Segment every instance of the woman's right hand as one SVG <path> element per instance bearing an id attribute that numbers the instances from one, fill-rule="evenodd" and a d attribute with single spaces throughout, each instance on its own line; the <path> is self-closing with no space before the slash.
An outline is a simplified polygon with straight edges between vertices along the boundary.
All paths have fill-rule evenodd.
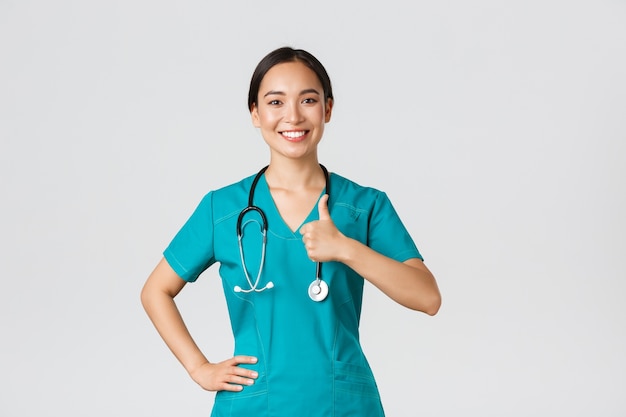
<path id="1" fill-rule="evenodd" d="M 244 386 L 252 385 L 259 374 L 255 371 L 237 366 L 240 364 L 253 364 L 257 362 L 257 358 L 250 356 L 236 356 L 232 358 L 218 363 L 212 363 L 206 362 L 190 372 L 191 378 L 204 389 L 208 391 L 241 391 Z"/>

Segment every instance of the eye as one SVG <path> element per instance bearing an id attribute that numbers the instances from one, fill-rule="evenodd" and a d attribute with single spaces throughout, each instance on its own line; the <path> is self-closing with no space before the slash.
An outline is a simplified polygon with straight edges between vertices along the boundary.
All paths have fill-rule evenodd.
<path id="1" fill-rule="evenodd" d="M 279 100 L 272 100 L 268 102 L 268 105 L 272 106 L 276 106 L 281 104 L 281 101 Z"/>
<path id="2" fill-rule="evenodd" d="M 305 98 L 302 102 L 305 104 L 312 104 L 317 103 L 317 99 L 313 98 Z"/>

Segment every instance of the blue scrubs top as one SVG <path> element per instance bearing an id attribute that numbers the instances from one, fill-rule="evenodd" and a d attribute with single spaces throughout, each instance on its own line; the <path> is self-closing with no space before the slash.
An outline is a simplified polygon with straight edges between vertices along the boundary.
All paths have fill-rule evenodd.
<path id="1" fill-rule="evenodd" d="M 245 386 L 241 392 L 220 391 L 216 395 L 212 416 L 299 417 L 385 416 L 371 369 L 362 351 L 359 339 L 359 329 L 364 279 L 341 262 L 322 263 L 322 278 L 329 286 L 328 297 L 321 302 L 313 302 L 308 295 L 308 287 L 315 278 L 316 264 L 308 258 L 299 231 L 292 231 L 282 219 L 274 203 L 264 176 L 258 181 L 253 202 L 265 212 L 268 223 L 265 265 L 257 288 L 263 288 L 270 280 L 275 286 L 262 292 L 235 292 L 233 287 L 250 288 L 242 268 L 236 230 L 237 216 L 247 205 L 253 175 L 242 181 L 208 193 L 164 252 L 165 259 L 182 279 L 192 282 L 212 264 L 218 263 L 235 339 L 235 355 L 249 355 L 258 357 L 257 364 L 244 366 L 257 370 L 259 375 L 253 386 Z M 365 244 L 380 253 L 401 262 L 411 258 L 422 258 L 385 193 L 371 188 L 363 187 L 334 173 L 330 177 L 329 209 L 332 220 L 342 233 Z M 257 213 L 249 212 L 243 220 L 243 245 L 246 265 L 253 284 L 256 279 L 262 252 L 262 238 Z M 316 205 L 303 223 L 319 219 Z"/>

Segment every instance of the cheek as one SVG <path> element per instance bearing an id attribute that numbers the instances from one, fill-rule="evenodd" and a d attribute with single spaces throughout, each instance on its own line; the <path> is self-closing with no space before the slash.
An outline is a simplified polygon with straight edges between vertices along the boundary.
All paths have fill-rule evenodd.
<path id="1" fill-rule="evenodd" d="M 325 119 L 325 111 L 323 107 L 318 107 L 314 108 L 311 108 L 307 113 L 307 117 L 311 120 L 320 121 L 324 121 Z"/>
<path id="2" fill-rule="evenodd" d="M 273 124 L 280 118 L 280 114 L 277 113 L 279 112 L 273 111 L 260 111 L 258 114 L 259 123 L 262 125 L 269 125 Z"/>

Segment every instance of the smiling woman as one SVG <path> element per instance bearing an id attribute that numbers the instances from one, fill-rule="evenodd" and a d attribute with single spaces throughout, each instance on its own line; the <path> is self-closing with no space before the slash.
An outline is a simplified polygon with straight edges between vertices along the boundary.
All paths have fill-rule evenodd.
<path id="1" fill-rule="evenodd" d="M 251 80 L 248 103 L 253 125 L 259 129 L 270 150 L 270 163 L 255 175 L 206 194 L 194 212 L 164 251 L 164 256 L 147 280 L 142 291 L 142 301 L 146 311 L 163 339 L 194 380 L 204 389 L 217 392 L 212 416 L 274 416 L 278 415 L 361 416 L 383 416 L 384 412 L 373 374 L 359 342 L 359 327 L 364 280 L 369 281 L 397 303 L 433 316 L 439 309 L 441 298 L 436 282 L 385 193 L 359 185 L 335 173 L 330 173 L 319 163 L 317 149 L 332 113 L 333 97 L 330 79 L 321 63 L 308 52 L 285 47 L 271 52 L 258 65 Z M 189 333 L 173 300 L 187 282 L 195 281 L 204 270 L 218 262 L 235 341 L 234 357 L 218 362 L 210 362 L 199 349 Z"/>

